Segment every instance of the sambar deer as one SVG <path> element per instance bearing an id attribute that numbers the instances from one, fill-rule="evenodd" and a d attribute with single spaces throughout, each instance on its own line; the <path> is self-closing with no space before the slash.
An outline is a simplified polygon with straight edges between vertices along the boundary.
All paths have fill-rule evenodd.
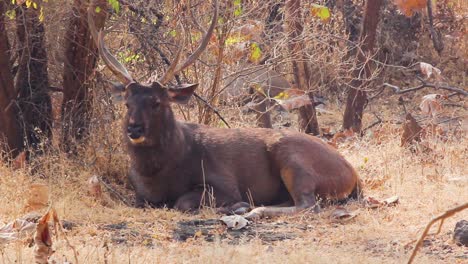
<path id="1" fill-rule="evenodd" d="M 100 55 L 106 64 L 122 83 L 127 110 L 124 122 L 124 132 L 131 161 L 129 178 L 136 192 L 136 205 L 140 207 L 146 204 L 153 206 L 165 206 L 183 211 L 197 210 L 200 206 L 207 187 L 212 191 L 216 207 L 223 211 L 245 212 L 249 207 L 248 201 L 264 206 L 253 209 L 245 217 L 250 218 L 294 213 L 309 208 L 318 211 L 320 199 L 340 200 L 360 195 L 360 182 L 357 174 L 351 165 L 335 150 L 316 137 L 292 131 L 255 128 L 213 128 L 198 124 L 176 121 L 170 103 L 184 104 L 188 101 L 198 85 L 189 84 L 172 87 L 166 86 L 169 80 L 196 60 L 205 48 L 216 25 L 218 10 L 217 6 L 210 26 L 196 51 L 182 64 L 178 64 L 183 44 L 179 49 L 172 64 L 160 80 L 147 84 L 136 82 L 121 63 L 109 52 L 103 41 L 103 32 L 96 32 L 92 16 L 88 16 L 90 27 L 97 44 Z"/>

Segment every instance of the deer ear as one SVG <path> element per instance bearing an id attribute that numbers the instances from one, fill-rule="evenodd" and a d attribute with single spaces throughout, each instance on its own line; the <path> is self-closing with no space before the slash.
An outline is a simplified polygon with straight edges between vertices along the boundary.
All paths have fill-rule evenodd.
<path id="1" fill-rule="evenodd" d="M 113 91 L 111 92 L 116 93 L 120 92 L 120 93 L 125 91 L 125 85 L 119 82 L 114 82 L 110 81 L 111 85 L 112 85 Z"/>
<path id="2" fill-rule="evenodd" d="M 195 90 L 198 86 L 198 84 L 184 84 L 174 87 L 168 88 L 167 91 L 168 96 L 171 102 L 177 103 L 180 104 L 184 104 L 188 102 L 190 98 L 193 94 Z"/>
<path id="3" fill-rule="evenodd" d="M 111 98 L 117 102 L 122 102 L 123 100 L 123 94 L 125 91 L 125 85 L 119 82 L 110 82 L 112 87 L 111 92 Z"/>

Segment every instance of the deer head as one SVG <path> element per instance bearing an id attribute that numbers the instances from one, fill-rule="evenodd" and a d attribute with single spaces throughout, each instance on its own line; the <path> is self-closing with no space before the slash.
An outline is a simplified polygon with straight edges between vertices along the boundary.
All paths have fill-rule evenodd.
<path id="1" fill-rule="evenodd" d="M 178 73 L 194 63 L 206 48 L 216 25 L 218 14 L 218 3 L 216 0 L 215 7 L 215 11 L 209 28 L 205 33 L 203 38 L 199 46 L 183 63 L 179 63 L 184 44 L 181 45 L 173 61 L 166 72 L 159 80 L 145 84 L 135 81 L 131 75 L 127 70 L 109 51 L 104 42 L 104 35 L 102 31 L 98 32 L 96 29 L 93 18 L 93 8 L 88 9 L 88 23 L 93 38 L 98 49 L 99 54 L 105 63 L 114 74 L 118 78 L 120 82 L 115 88 L 124 93 L 124 98 L 127 109 L 124 124 L 129 141 L 132 145 L 145 146 L 152 146 L 161 144 L 161 140 L 166 134 L 174 131 L 175 122 L 170 103 L 177 103 L 182 104 L 186 103 L 194 92 L 198 84 L 183 84 L 168 88 L 167 83 Z"/>

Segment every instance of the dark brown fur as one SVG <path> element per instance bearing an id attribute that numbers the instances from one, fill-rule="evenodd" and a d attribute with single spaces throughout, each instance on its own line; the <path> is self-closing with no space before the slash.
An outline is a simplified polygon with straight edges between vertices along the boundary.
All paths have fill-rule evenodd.
<path id="1" fill-rule="evenodd" d="M 316 206 L 316 197 L 333 200 L 341 200 L 359 191 L 359 179 L 351 165 L 335 150 L 315 137 L 293 131 L 252 128 L 224 129 L 176 121 L 169 102 L 184 102 L 190 97 L 196 86 L 191 86 L 180 89 L 165 89 L 156 81 L 149 88 L 132 82 L 125 91 L 128 110 L 124 123 L 126 131 L 128 126 L 143 125 L 145 142 L 135 144 L 127 135 L 128 149 L 131 159 L 131 170 L 129 176 L 136 192 L 138 207 L 147 203 L 154 206 L 165 206 L 185 211 L 199 208 L 205 186 L 212 188 L 217 207 L 229 208 L 241 202 L 248 202 L 251 196 L 255 205 L 274 205 L 289 202 L 297 208 L 307 208 Z"/>

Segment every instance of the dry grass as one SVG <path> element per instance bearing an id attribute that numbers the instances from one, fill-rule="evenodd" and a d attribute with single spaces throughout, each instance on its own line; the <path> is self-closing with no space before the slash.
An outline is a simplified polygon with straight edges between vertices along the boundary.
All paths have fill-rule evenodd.
<path id="1" fill-rule="evenodd" d="M 341 145 L 339 150 L 357 169 L 365 182 L 373 182 L 365 190 L 367 196 L 383 198 L 398 194 L 401 202 L 397 206 L 372 210 L 354 202 L 345 206 L 350 210 L 357 210 L 358 216 L 349 222 L 336 224 L 328 217 L 333 208 L 327 208 L 319 215 L 305 213 L 300 215 L 260 220 L 258 224 L 268 224 L 275 233 L 293 234 L 295 239 L 272 242 L 262 241 L 260 233 L 252 239 L 244 238 L 239 240 L 215 238 L 213 242 L 206 242 L 202 234 L 181 243 L 173 239 L 173 232 L 179 221 L 194 219 L 208 219 L 219 218 L 208 208 L 197 215 L 189 215 L 165 209 L 149 209 L 145 210 L 130 208 L 112 199 L 107 192 L 102 200 L 96 201 L 87 194 L 87 180 L 93 173 L 110 177 L 125 175 L 126 163 L 125 155 L 117 137 L 112 138 L 109 133 L 97 128 L 98 133 L 91 139 L 91 144 L 83 149 L 83 156 L 71 159 L 61 154 L 49 153 L 23 169 L 15 170 L 5 165 L 0 165 L 0 222 L 6 223 L 24 215 L 24 209 L 30 184 L 39 182 L 46 183 L 50 188 L 52 204 L 61 219 L 76 225 L 65 233 L 79 253 L 78 258 L 80 263 L 232 263 L 236 262 L 255 263 L 261 262 L 276 263 L 401 263 L 406 261 L 419 235 L 428 221 L 434 216 L 450 208 L 467 201 L 468 169 L 464 162 L 468 159 L 466 132 L 445 142 L 434 138 L 426 141 L 432 151 L 416 154 L 401 147 L 398 132 L 389 132 L 381 142 L 377 142 L 371 135 L 348 141 Z M 461 263 L 467 259 L 467 249 L 457 246 L 451 239 L 452 231 L 457 220 L 468 218 L 468 212 L 463 212 L 446 221 L 440 235 L 428 236 L 426 243 L 417 257 L 416 263 Z M 19 241 L 0 248 L 2 263 L 32 263 L 33 253 L 26 241 Z M 55 260 L 74 260 L 73 251 L 67 246 L 63 236 L 54 237 Z M 114 229 L 105 225 L 126 223 L 126 229 Z M 117 134 L 118 122 L 112 121 L 112 130 Z M 220 226 L 220 234 L 226 233 L 224 228 Z"/>

